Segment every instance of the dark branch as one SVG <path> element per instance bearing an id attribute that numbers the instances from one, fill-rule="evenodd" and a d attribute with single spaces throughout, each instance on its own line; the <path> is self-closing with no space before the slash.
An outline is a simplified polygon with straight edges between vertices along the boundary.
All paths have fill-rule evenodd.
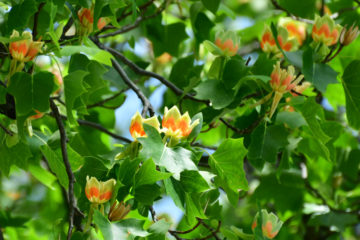
<path id="1" fill-rule="evenodd" d="M 12 131 L 8 129 L 0 123 L 0 128 L 4 130 L 5 133 L 11 136 L 13 136 L 13 132 Z"/>
<path id="2" fill-rule="evenodd" d="M 133 24 L 131 24 L 127 25 L 120 29 L 106 34 L 100 35 L 97 37 L 102 38 L 113 36 L 127 32 L 139 26 L 139 24 L 145 20 L 147 20 L 155 17 L 159 15 L 165 8 L 165 4 L 163 4 L 154 14 L 146 16 L 141 16 L 137 18 Z"/>
<path id="3" fill-rule="evenodd" d="M 39 15 L 42 8 L 44 7 L 45 3 L 46 2 L 43 2 L 39 4 L 38 10 L 35 14 L 34 17 L 33 32 L 32 30 L 33 39 L 36 39 L 37 33 L 37 28 Z"/>
<path id="4" fill-rule="evenodd" d="M 69 181 L 68 195 L 69 197 L 69 226 L 68 231 L 67 240 L 70 240 L 72 235 L 72 231 L 74 227 L 74 216 L 76 205 L 74 193 L 74 189 L 75 177 L 72 171 L 67 152 L 67 138 L 65 128 L 60 114 L 58 108 L 52 99 L 50 99 L 50 106 L 53 113 L 59 129 L 60 134 L 61 148 L 62 155 L 64 164 L 65 166 Z"/>
<path id="5" fill-rule="evenodd" d="M 199 147 L 213 150 L 217 150 L 217 147 L 215 146 L 208 146 L 198 143 L 193 143 L 190 145 L 197 147 Z"/>
<path id="6" fill-rule="evenodd" d="M 78 119 L 77 121 L 80 125 L 85 126 L 91 127 L 100 131 L 114 138 L 115 139 L 117 139 L 127 143 L 129 143 L 132 141 L 126 138 L 111 132 L 104 127 L 97 123 L 92 122 L 84 120 Z"/>
<path id="7" fill-rule="evenodd" d="M 96 107 L 102 107 L 106 108 L 115 109 L 118 107 L 112 108 L 114 107 L 108 107 L 104 105 L 106 103 L 114 99 L 120 95 L 125 91 L 123 90 L 120 91 L 112 96 L 98 102 L 87 106 L 88 109 Z"/>
<path id="8" fill-rule="evenodd" d="M 233 131 L 241 135 L 246 134 L 247 134 L 251 133 L 253 129 L 257 127 L 262 120 L 264 118 L 260 118 L 256 121 L 252 123 L 249 127 L 244 129 L 240 129 L 234 126 L 229 123 L 223 118 L 219 118 L 219 120 L 223 123 L 229 128 Z"/>
<path id="9" fill-rule="evenodd" d="M 71 17 L 66 24 L 63 29 L 62 35 L 61 36 L 59 40 L 60 42 L 64 40 L 66 40 L 66 32 L 70 29 L 74 22 L 73 18 Z"/>
<path id="10" fill-rule="evenodd" d="M 0 240 L 4 240 L 3 233 L 1 229 L 1 226 L 0 228 Z"/>
<path id="11" fill-rule="evenodd" d="M 306 22 L 304 23 L 314 24 L 314 21 L 312 20 L 301 18 L 294 15 L 286 9 L 281 6 L 277 1 L 278 0 L 271 0 L 272 3 L 275 8 L 279 10 L 283 11 L 289 16 L 293 19 L 299 21 Z"/>
<path id="12" fill-rule="evenodd" d="M 184 231 L 176 231 L 170 230 L 168 231 L 176 234 L 185 234 L 189 233 L 193 231 L 200 226 L 201 222 L 202 221 L 198 221 L 198 223 L 192 228 L 188 230 Z"/>
<path id="13" fill-rule="evenodd" d="M 136 84 L 131 81 L 124 70 L 121 66 L 116 60 L 112 59 L 112 64 L 115 69 L 119 74 L 122 78 L 125 83 L 135 92 L 141 101 L 143 105 L 143 107 L 142 116 L 145 117 L 146 116 L 146 112 L 149 111 L 150 116 L 153 116 L 154 114 L 154 110 L 150 102 L 147 98 L 137 86 Z"/>
<path id="14" fill-rule="evenodd" d="M 198 219 L 199 222 L 201 222 L 201 224 L 211 232 L 209 235 L 203 238 L 198 239 L 200 240 L 204 240 L 209 239 L 213 237 L 217 240 L 221 240 L 220 239 L 217 235 L 218 231 L 219 232 L 221 225 L 221 221 L 218 222 L 218 225 L 216 230 L 214 230 L 201 219 Z"/>
<path id="15" fill-rule="evenodd" d="M 173 91 L 176 95 L 180 96 L 184 95 L 184 91 L 179 88 L 175 85 L 158 74 L 157 74 L 153 72 L 147 71 L 139 67 L 134 63 L 128 59 L 122 54 L 118 51 L 114 49 L 104 46 L 99 43 L 97 43 L 99 47 L 105 50 L 106 50 L 116 57 L 117 57 L 131 69 L 136 73 L 145 76 L 152 77 L 157 79 L 162 83 Z M 201 100 L 197 99 L 189 94 L 187 94 L 183 97 L 198 102 L 202 102 L 208 105 L 209 105 L 209 101 L 207 100 Z"/>
<path id="16" fill-rule="evenodd" d="M 335 19 L 336 18 L 337 18 L 342 14 L 349 11 L 353 11 L 360 7 L 360 4 L 356 5 L 358 6 L 344 8 L 335 13 L 331 15 L 331 18 Z"/>

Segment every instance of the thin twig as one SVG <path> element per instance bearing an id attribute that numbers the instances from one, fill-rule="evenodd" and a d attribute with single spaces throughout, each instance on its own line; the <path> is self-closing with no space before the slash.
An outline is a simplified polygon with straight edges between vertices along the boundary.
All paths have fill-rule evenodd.
<path id="1" fill-rule="evenodd" d="M 45 2 L 43 2 L 39 4 L 38 11 L 35 13 L 34 18 L 33 29 L 32 36 L 33 34 L 33 39 L 36 39 L 37 34 L 37 30 L 38 20 L 40 12 L 44 6 L 45 4 Z"/>
<path id="2" fill-rule="evenodd" d="M 325 8 L 326 4 L 325 6 L 325 0 L 321 0 L 321 8 L 320 15 L 323 16 L 325 12 Z"/>
<path id="3" fill-rule="evenodd" d="M 98 130 L 114 138 L 122 141 L 128 143 L 132 142 L 132 141 L 124 137 L 111 132 L 101 125 L 97 123 L 92 122 L 84 120 L 78 119 L 77 121 L 80 125 L 85 126 L 87 126 Z"/>
<path id="4" fill-rule="evenodd" d="M 8 129 L 0 123 L 0 128 L 4 130 L 5 133 L 11 136 L 13 136 L 13 132 L 12 131 Z"/>
<path id="5" fill-rule="evenodd" d="M 333 59 L 340 53 L 344 46 L 343 44 L 340 44 L 340 46 L 333 56 L 330 57 L 324 60 L 324 62 L 329 62 Z"/>
<path id="6" fill-rule="evenodd" d="M 159 15 L 165 8 L 165 4 L 163 4 L 154 14 L 146 16 L 141 16 L 137 18 L 133 24 L 131 24 L 127 25 L 120 29 L 116 31 L 101 35 L 97 36 L 100 38 L 103 38 L 113 36 L 127 32 L 139 26 L 139 25 L 142 21 L 150 19 L 155 17 Z"/>
<path id="7" fill-rule="evenodd" d="M 281 6 L 277 1 L 278 0 L 271 0 L 272 3 L 275 8 L 282 11 L 286 12 L 286 14 L 295 20 L 301 21 L 306 23 L 313 24 L 314 24 L 314 21 L 312 20 L 306 19 L 299 17 L 298 17 L 294 15 L 286 9 Z"/>
<path id="8" fill-rule="evenodd" d="M 146 112 L 149 111 L 149 115 L 152 116 L 154 115 L 154 110 L 150 102 L 140 89 L 138 88 L 136 84 L 131 81 L 124 70 L 121 66 L 116 60 L 112 59 L 111 60 L 112 64 L 115 69 L 119 74 L 122 78 L 125 83 L 135 92 L 141 101 L 143 105 L 143 107 L 142 116 L 145 117 L 146 116 Z"/>
<path id="9" fill-rule="evenodd" d="M 67 37 L 66 34 L 69 29 L 70 29 L 74 22 L 74 19 L 71 17 L 67 22 L 63 29 L 63 31 L 61 36 L 59 40 L 60 42 L 67 39 L 65 38 Z"/>
<path id="10" fill-rule="evenodd" d="M 4 240 L 3 233 L 1 229 L 1 226 L 0 228 L 0 240 Z"/>
<path id="11" fill-rule="evenodd" d="M 97 43 L 99 47 L 105 50 L 106 50 L 116 57 L 117 57 L 125 64 L 136 73 L 145 76 L 152 77 L 157 79 L 162 83 L 173 91 L 176 95 L 181 96 L 184 94 L 184 91 L 179 88 L 175 85 L 163 77 L 158 74 L 153 72 L 147 71 L 139 67 L 134 63 L 128 59 L 122 54 L 118 51 L 112 48 L 107 47 L 98 43 Z M 209 105 L 209 101 L 207 100 L 203 100 L 197 99 L 189 94 L 187 94 L 183 97 L 197 102 L 201 102 L 206 104 Z"/>
<path id="12" fill-rule="evenodd" d="M 213 150 L 217 150 L 217 147 L 215 146 L 210 146 L 204 145 L 200 143 L 194 142 L 196 143 L 192 143 L 191 146 L 199 147 Z"/>
<path id="13" fill-rule="evenodd" d="M 198 223 L 192 228 L 188 230 L 184 231 L 176 231 L 170 230 L 168 231 L 174 233 L 179 234 L 185 234 L 189 233 L 193 231 L 200 226 L 201 222 L 202 221 L 198 221 Z"/>
<path id="14" fill-rule="evenodd" d="M 51 98 L 50 101 L 50 105 L 59 129 L 60 134 L 61 148 L 62 155 L 63 161 L 65 166 L 69 181 L 68 195 L 69 197 L 69 226 L 68 231 L 67 240 L 70 240 L 72 235 L 72 231 L 74 227 L 74 214 L 76 206 L 74 193 L 74 189 L 75 177 L 72 171 L 67 152 L 67 138 L 65 128 L 60 114 L 58 108 L 55 103 Z"/>
<path id="15" fill-rule="evenodd" d="M 252 123 L 249 127 L 244 129 L 240 129 L 234 126 L 229 123 L 223 118 L 219 118 L 219 120 L 223 123 L 229 128 L 233 131 L 241 135 L 246 134 L 247 134 L 251 133 L 254 128 L 261 122 L 263 118 L 260 118 L 256 121 Z"/>
<path id="16" fill-rule="evenodd" d="M 88 109 L 96 107 L 100 107 L 109 108 L 109 107 L 104 106 L 104 104 L 114 99 L 120 95 L 125 91 L 123 90 L 120 91 L 112 96 L 102 100 L 98 102 L 87 106 Z M 113 109 L 112 107 L 111 109 Z"/>
<path id="17" fill-rule="evenodd" d="M 208 229 L 208 230 L 212 233 L 207 236 L 203 238 L 198 239 L 198 240 L 202 240 L 211 239 L 209 238 L 213 237 L 217 240 L 221 240 L 220 239 L 217 235 L 218 231 L 219 232 L 221 225 L 221 221 L 218 221 L 218 225 L 216 230 L 214 230 L 201 219 L 198 219 L 204 227 Z"/>
<path id="18" fill-rule="evenodd" d="M 342 14 L 349 11 L 353 11 L 360 7 L 360 3 L 359 5 L 352 7 L 350 7 L 344 8 L 335 13 L 330 16 L 333 19 L 337 18 Z"/>

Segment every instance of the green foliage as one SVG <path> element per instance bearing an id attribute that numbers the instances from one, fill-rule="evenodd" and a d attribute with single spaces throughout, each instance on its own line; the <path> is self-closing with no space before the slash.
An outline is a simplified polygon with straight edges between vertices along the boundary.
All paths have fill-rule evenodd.
<path id="1" fill-rule="evenodd" d="M 359 239 L 359 161 L 360 97 L 359 56 L 360 38 L 344 31 L 339 41 L 333 31 L 329 37 L 322 27 L 323 38 L 335 38 L 331 44 L 312 35 L 315 16 L 329 14 L 326 24 L 359 25 L 359 2 L 349 0 L 283 0 L 261 1 L 213 0 L 176 1 L 128 0 L 4 0 L 0 5 L 0 239 L 121 239 L 154 240 L 183 239 L 263 239 Z M 178 107 L 181 117 L 173 112 L 162 122 L 164 108 Z M 28 38 L 11 36 L 14 29 Z M 143 116 L 131 119 L 136 110 Z M 80 14 L 84 8 L 90 9 L 84 16 Z M 304 78 L 299 82 L 293 82 L 299 76 Z M 99 183 L 88 180 L 95 177 Z"/>

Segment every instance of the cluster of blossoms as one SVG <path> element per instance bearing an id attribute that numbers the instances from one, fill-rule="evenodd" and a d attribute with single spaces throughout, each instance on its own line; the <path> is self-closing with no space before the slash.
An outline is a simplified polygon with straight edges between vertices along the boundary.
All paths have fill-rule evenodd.
<path id="1" fill-rule="evenodd" d="M 94 14 L 94 8 L 93 5 L 90 9 L 86 8 L 81 8 L 78 12 L 78 16 L 80 23 L 79 34 L 82 36 L 86 36 L 93 32 Z M 100 17 L 97 23 L 97 28 L 100 30 L 106 26 L 108 24 L 109 20 L 109 19 L 105 17 Z"/>
<path id="2" fill-rule="evenodd" d="M 177 107 L 173 106 L 170 110 L 166 107 L 165 108 L 164 115 L 162 121 L 162 129 L 160 129 L 160 123 L 157 117 L 155 116 L 145 119 L 137 112 L 131 120 L 130 129 L 130 133 L 135 140 L 139 137 L 146 137 L 146 134 L 144 130 L 143 124 L 147 124 L 153 127 L 160 133 L 164 133 L 166 137 L 170 137 L 173 139 L 178 140 L 187 138 L 190 134 L 195 126 L 199 124 L 199 120 L 198 119 L 191 123 L 191 119 L 188 112 L 182 115 Z"/>
<path id="3" fill-rule="evenodd" d="M 261 219 L 262 224 L 261 228 L 262 230 L 263 236 L 269 239 L 273 239 L 278 233 L 282 226 L 283 222 L 279 220 L 277 216 L 275 214 L 271 213 L 269 214 L 265 209 L 261 210 L 261 214 L 262 218 Z M 252 230 L 254 231 L 257 226 L 257 224 L 259 220 L 259 213 L 257 213 L 254 219 L 252 226 Z"/>
<path id="4" fill-rule="evenodd" d="M 233 56 L 236 55 L 239 48 L 239 38 L 235 32 L 231 31 L 220 31 L 216 36 L 215 40 L 215 44 L 212 42 L 208 41 L 208 40 L 204 41 L 205 47 L 213 54 L 218 56 L 222 56 L 228 58 Z"/>
<path id="5" fill-rule="evenodd" d="M 99 204 L 105 203 L 111 199 L 113 194 L 116 182 L 113 178 L 105 182 L 99 181 L 94 177 L 89 178 L 87 175 L 86 181 L 87 180 L 85 188 L 85 194 L 88 199 L 93 205 L 92 207 L 96 207 L 97 208 Z M 116 199 L 110 209 L 108 215 L 108 219 L 111 221 L 117 221 L 123 219 L 130 211 L 131 207 L 130 205 L 126 205 L 122 202 L 118 203 Z M 92 216 L 91 217 L 89 213 L 90 220 Z"/>
<path id="6" fill-rule="evenodd" d="M 277 32 L 278 34 L 277 39 L 281 48 L 286 51 L 294 51 L 298 49 L 303 43 L 306 38 L 306 24 L 298 21 L 295 21 L 290 18 L 284 18 L 279 21 L 277 28 Z M 269 26 L 265 26 L 265 28 L 260 41 L 260 46 L 264 52 L 271 53 L 280 58 L 281 53 L 276 44 L 276 42 L 272 32 Z"/>
<path id="7" fill-rule="evenodd" d="M 322 56 L 326 55 L 329 51 L 328 47 L 334 45 L 340 40 L 340 43 L 345 46 L 351 43 L 359 34 L 358 28 L 353 26 L 349 29 L 343 28 L 338 24 L 326 13 L 323 17 L 317 16 L 316 15 L 314 24 L 312 28 L 311 36 L 313 40 L 312 46 L 315 48 L 319 47 L 318 51 Z M 279 20 L 277 28 L 278 35 L 277 39 L 281 48 L 285 51 L 295 51 L 301 46 L 306 38 L 306 24 L 302 22 L 296 21 L 289 18 L 283 18 Z M 282 56 L 277 46 L 272 32 L 269 26 L 266 25 L 263 33 L 260 39 L 260 45 L 263 51 L 267 53 L 272 53 L 276 57 L 280 57 Z"/>

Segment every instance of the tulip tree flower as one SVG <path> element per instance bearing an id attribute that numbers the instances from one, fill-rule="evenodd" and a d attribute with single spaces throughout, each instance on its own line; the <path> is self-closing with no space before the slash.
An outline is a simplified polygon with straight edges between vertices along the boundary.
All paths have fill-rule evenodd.
<path id="1" fill-rule="evenodd" d="M 265 26 L 265 28 L 260 41 L 260 45 L 263 51 L 269 53 L 273 53 L 277 57 L 281 57 L 282 55 L 276 44 L 275 39 L 269 26 Z M 277 29 L 278 34 L 277 39 L 281 48 L 285 51 L 293 51 L 298 49 L 299 43 L 296 38 L 291 38 L 286 28 L 279 26 Z"/>
<path id="2" fill-rule="evenodd" d="M 143 118 L 142 117 L 139 112 L 135 112 L 137 113 L 132 117 L 130 127 L 130 133 L 131 135 L 134 139 L 135 140 L 139 137 L 146 137 L 146 133 L 145 133 L 143 125 L 144 123 L 150 125 L 156 129 L 160 132 L 160 124 L 156 116 L 154 116 L 150 118 L 145 119 Z"/>
<path id="3" fill-rule="evenodd" d="M 111 207 L 108 215 L 108 219 L 111 221 L 117 221 L 121 220 L 126 217 L 126 215 L 130 212 L 131 208 L 131 205 L 127 204 L 125 204 L 122 202 L 119 203 L 116 199 L 115 201 Z"/>
<path id="4" fill-rule="evenodd" d="M 226 31 L 228 32 L 220 32 L 217 36 L 215 41 L 215 45 L 219 48 L 221 49 L 223 55 L 229 57 L 236 55 L 237 51 L 239 47 L 239 39 L 235 32 L 231 31 Z"/>
<path id="5" fill-rule="evenodd" d="M 277 62 L 271 75 L 270 85 L 275 93 L 272 104 L 270 112 L 270 118 L 271 118 L 276 109 L 278 104 L 282 97 L 284 93 L 289 92 L 296 87 L 299 82 L 303 79 L 303 75 L 300 75 L 297 79 L 295 75 L 295 70 L 293 66 L 289 66 L 287 70 L 283 69 L 280 68 L 280 62 Z"/>
<path id="6" fill-rule="evenodd" d="M 282 226 L 283 222 L 279 220 L 277 216 L 275 214 L 271 213 L 270 214 L 264 209 L 261 210 L 262 222 L 262 230 L 263 236 L 264 236 L 269 239 L 273 239 L 278 233 Z M 252 230 L 254 231 L 257 226 L 259 215 L 259 213 L 257 213 L 254 219 L 252 226 Z"/>
<path id="7" fill-rule="evenodd" d="M 93 10 L 93 6 L 91 9 L 85 8 L 81 8 L 78 12 L 78 17 L 80 21 L 80 34 L 82 35 L 86 35 L 90 34 L 93 30 L 93 25 L 94 19 L 93 14 L 94 16 Z M 109 22 L 108 18 L 104 17 L 101 18 L 100 17 L 97 23 L 97 28 L 100 30 L 105 27 L 108 23 Z"/>
<path id="8" fill-rule="evenodd" d="M 32 61 L 37 55 L 37 54 L 41 52 L 41 49 L 44 43 L 45 42 L 38 41 L 34 41 L 33 42 L 31 33 L 27 31 L 24 31 L 21 36 L 22 39 L 17 41 L 13 41 L 10 43 L 9 50 L 11 55 L 14 60 L 21 62 L 25 62 Z M 11 36 L 10 35 L 10 39 L 19 38 L 20 38 L 20 35 L 18 31 L 14 30 Z"/>
<path id="9" fill-rule="evenodd" d="M 322 17 L 316 16 L 314 25 L 312 29 L 312 37 L 314 41 L 315 42 L 324 44 L 325 46 L 329 46 L 334 45 L 338 41 L 340 34 L 341 29 L 342 27 L 334 22 L 334 21 L 329 15 L 325 15 Z"/>
<path id="10" fill-rule="evenodd" d="M 86 184 L 85 191 L 86 196 L 90 202 L 97 204 L 101 204 L 106 202 L 111 199 L 114 189 L 116 182 L 113 178 L 105 182 L 99 181 L 94 177 L 89 178 L 89 176 L 87 176 L 86 180 L 87 180 Z"/>
<path id="11" fill-rule="evenodd" d="M 306 38 L 306 23 L 300 22 L 301 21 L 296 21 L 290 18 L 281 18 L 279 21 L 279 26 L 280 26 L 284 27 L 287 31 L 289 35 L 289 38 L 295 38 L 298 42 L 299 46 L 301 46 L 303 42 Z"/>
<path id="12" fill-rule="evenodd" d="M 195 120 L 192 124 L 191 119 L 187 111 L 184 115 L 181 115 L 181 114 L 179 110 L 176 106 L 173 106 L 169 111 L 167 107 L 165 107 L 165 109 L 164 114 L 162 122 L 162 131 L 166 134 L 164 135 L 175 139 L 183 139 L 189 136 L 190 133 L 192 132 L 193 128 L 199 124 L 199 119 Z"/>

